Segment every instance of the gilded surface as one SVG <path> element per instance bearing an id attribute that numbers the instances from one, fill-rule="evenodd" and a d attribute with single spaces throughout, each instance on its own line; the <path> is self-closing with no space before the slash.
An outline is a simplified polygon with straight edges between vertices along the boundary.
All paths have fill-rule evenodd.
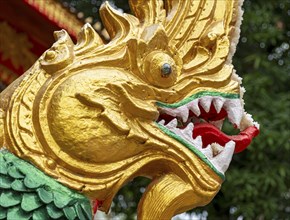
<path id="1" fill-rule="evenodd" d="M 60 31 L 55 34 L 57 40 L 53 46 L 42 55 L 32 68 L 1 94 L 1 108 L 3 112 L 4 146 L 17 155 L 33 163 L 39 168 L 62 183 L 85 194 L 91 198 L 104 201 L 101 209 L 107 211 L 116 192 L 127 182 L 137 176 L 147 176 L 153 179 L 139 204 L 138 215 L 139 219 L 154 219 L 169 218 L 176 214 L 210 202 L 221 186 L 223 175 L 218 175 L 202 153 L 195 153 L 181 142 L 166 134 L 156 123 L 160 114 L 157 102 L 167 104 L 179 102 L 205 90 L 211 94 L 228 94 L 239 97 L 240 93 L 240 82 L 233 72 L 231 57 L 235 48 L 239 31 L 240 7 L 241 1 L 183 1 L 167 0 L 135 1 L 131 0 L 130 4 L 135 16 L 121 13 L 114 9 L 106 2 L 100 10 L 102 19 L 112 41 L 105 45 L 96 32 L 88 25 L 83 26 L 75 46 L 66 31 Z"/>

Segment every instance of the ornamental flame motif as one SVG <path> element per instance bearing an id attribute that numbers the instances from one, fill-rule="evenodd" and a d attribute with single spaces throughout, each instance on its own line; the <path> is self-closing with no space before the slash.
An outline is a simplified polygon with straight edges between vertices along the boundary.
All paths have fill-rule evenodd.
<path id="1" fill-rule="evenodd" d="M 174 215 L 210 202 L 219 190 L 233 154 L 244 150 L 258 133 L 259 126 L 244 110 L 243 94 L 244 90 L 241 86 L 241 80 L 234 71 L 231 61 L 238 40 L 242 13 L 241 8 L 242 1 L 196 0 L 189 1 L 161 0 L 129 0 L 133 15 L 121 13 L 105 2 L 100 9 L 102 21 L 112 40 L 106 45 L 88 23 L 83 27 L 75 45 L 64 30 L 55 33 L 56 41 L 27 72 L 1 94 L 1 145 L 20 158 L 28 161 L 45 173 L 71 189 L 81 192 L 90 199 L 102 201 L 101 210 L 108 211 L 113 198 L 121 187 L 136 176 L 146 176 L 152 178 L 152 182 L 147 188 L 139 204 L 138 219 L 169 219 Z M 226 117 L 241 133 L 232 137 L 222 133 L 221 127 Z"/>

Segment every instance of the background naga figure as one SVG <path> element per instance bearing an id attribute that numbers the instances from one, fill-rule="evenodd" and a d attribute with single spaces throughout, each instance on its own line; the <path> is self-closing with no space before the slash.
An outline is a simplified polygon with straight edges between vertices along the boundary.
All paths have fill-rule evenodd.
<path id="1" fill-rule="evenodd" d="M 118 12 L 105 1 L 100 10 L 102 20 L 112 40 L 106 45 L 90 25 L 85 25 L 79 35 L 76 46 L 64 30 L 55 33 L 56 41 L 23 76 L 1 93 L 1 145 L 5 150 L 1 150 L 1 186 L 0 209 L 2 218 L 24 217 L 36 219 L 40 216 L 51 216 L 49 218 L 90 219 L 92 214 L 88 199 L 102 201 L 101 210 L 108 211 L 114 196 L 121 187 L 136 176 L 144 176 L 152 178 L 152 182 L 147 188 L 139 204 L 138 219 L 168 219 L 177 214 L 196 207 L 205 205 L 211 201 L 220 188 L 233 154 L 244 150 L 258 133 L 258 126 L 244 110 L 243 96 L 244 90 L 241 86 L 241 80 L 234 71 L 231 61 L 238 39 L 241 16 L 241 1 L 183 1 L 167 0 L 133 1 L 129 2 L 134 16 Z M 229 136 L 220 131 L 225 117 L 241 132 L 237 135 Z"/>

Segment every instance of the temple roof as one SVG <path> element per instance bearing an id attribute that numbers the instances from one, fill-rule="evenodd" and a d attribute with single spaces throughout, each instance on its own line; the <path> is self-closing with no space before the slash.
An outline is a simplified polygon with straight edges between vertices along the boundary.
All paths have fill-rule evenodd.
<path id="1" fill-rule="evenodd" d="M 72 12 L 70 8 L 64 7 L 60 1 L 56 0 L 11 0 L 7 1 L 0 1 L 0 74 L 0 83 L 1 91 L 5 86 L 9 84 L 28 69 L 43 52 L 51 46 L 54 42 L 53 32 L 57 30 L 64 29 L 69 33 L 73 40 L 75 40 L 79 31 L 85 22 L 76 16 L 78 15 Z"/>
<path id="2" fill-rule="evenodd" d="M 48 0 L 44 1 L 34 0 L 23 0 L 26 4 L 32 7 L 52 22 L 56 24 L 59 27 L 64 29 L 71 35 L 75 37 L 76 37 L 81 27 L 83 26 L 84 22 L 79 19 L 76 14 L 73 13 L 62 5 L 58 0 Z"/>

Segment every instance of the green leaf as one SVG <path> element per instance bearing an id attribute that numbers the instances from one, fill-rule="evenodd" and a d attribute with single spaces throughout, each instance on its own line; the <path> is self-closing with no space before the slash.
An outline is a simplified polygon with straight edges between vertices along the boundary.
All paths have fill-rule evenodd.
<path id="1" fill-rule="evenodd" d="M 0 161 L 1 165 L 2 163 L 6 163 L 6 160 L 4 158 L 4 153 L 5 155 L 4 151 L 1 155 L 0 153 Z"/>
<path id="2" fill-rule="evenodd" d="M 33 214 L 32 219 L 35 220 L 49 220 L 50 218 L 49 219 L 47 211 L 45 207 L 41 207 L 43 208 L 40 208 L 33 212 Z"/>
<path id="3" fill-rule="evenodd" d="M 38 208 L 44 204 L 40 201 L 40 200 L 37 194 L 35 193 L 25 193 L 23 196 L 21 204 L 21 207 L 24 211 L 29 212 L 34 210 Z"/>
<path id="4" fill-rule="evenodd" d="M 7 209 L 4 208 L 0 206 L 0 219 L 3 220 L 1 219 L 6 219 L 7 215 Z"/>
<path id="5" fill-rule="evenodd" d="M 10 189 L 11 187 L 11 185 L 13 181 L 13 179 L 8 176 L 0 175 L 0 188 L 5 189 Z"/>
<path id="6" fill-rule="evenodd" d="M 16 179 L 24 178 L 25 176 L 14 166 L 10 166 L 12 167 L 8 167 L 8 174 L 12 177 Z"/>
<path id="7" fill-rule="evenodd" d="M 47 204 L 46 208 L 48 215 L 53 219 L 57 219 L 63 216 L 63 212 L 59 209 L 55 207 L 53 203 L 52 203 L 48 205 Z"/>
<path id="8" fill-rule="evenodd" d="M 4 193 L 3 191 L 0 197 L 0 206 L 5 207 L 3 208 L 14 206 L 18 204 L 20 204 L 22 198 L 21 194 L 20 196 L 17 192 L 8 191 L 4 191 Z"/>
<path id="9" fill-rule="evenodd" d="M 32 214 L 33 213 L 27 213 L 22 210 L 21 210 L 20 206 L 18 206 L 16 207 L 10 208 L 8 211 L 7 216 L 7 220 L 29 220 L 31 218 Z"/>
<path id="10" fill-rule="evenodd" d="M 28 189 L 24 184 L 23 180 L 21 180 L 17 179 L 16 181 L 15 179 L 11 185 L 11 188 L 16 191 L 21 192 L 28 192 L 32 190 L 30 189 Z"/>
<path id="11" fill-rule="evenodd" d="M 7 151 L 6 151 L 2 152 L 2 153 L 4 161 L 6 161 L 6 163 L 12 163 L 14 159 L 13 157 L 10 157 L 10 153 Z"/>
<path id="12" fill-rule="evenodd" d="M 40 200 L 46 204 L 48 204 L 52 202 L 53 200 L 53 193 L 51 191 L 45 190 L 47 189 L 40 187 L 42 188 L 37 189 L 38 197 L 39 195 Z"/>
<path id="13" fill-rule="evenodd" d="M 76 212 L 74 208 L 75 207 L 65 207 L 63 210 L 64 213 L 67 219 L 72 220 L 74 220 L 77 216 Z"/>
<path id="14" fill-rule="evenodd" d="M 79 206 L 81 205 L 77 203 L 76 205 L 75 203 L 75 207 L 78 218 L 83 220 L 87 219 L 85 216 L 81 206 Z"/>
<path id="15" fill-rule="evenodd" d="M 35 189 L 40 187 L 42 184 L 40 183 L 42 182 L 35 179 L 35 178 L 30 175 L 27 175 L 24 179 L 24 185 L 29 188 L 31 189 Z"/>
<path id="16" fill-rule="evenodd" d="M 88 219 L 92 219 L 92 209 L 90 203 L 86 202 L 88 203 L 83 202 L 82 201 L 81 206 L 84 212 Z"/>
<path id="17" fill-rule="evenodd" d="M 61 209 L 68 205 L 69 203 L 72 199 L 71 197 L 70 199 L 70 196 L 63 193 L 55 192 L 54 193 L 54 203 L 56 206 L 56 207 Z"/>
<path id="18" fill-rule="evenodd" d="M 17 179 L 12 181 L 10 190 L 5 189 L 0 197 L 0 201 L 4 208 L 14 206 L 20 204 L 19 209 L 25 212 L 36 212 L 34 219 L 37 218 L 41 213 L 42 207 L 44 204 L 48 204 L 45 210 L 50 219 L 64 218 L 63 210 L 66 206 L 70 206 L 76 203 L 83 204 L 83 210 L 79 211 L 79 215 L 88 216 L 90 205 L 89 199 L 75 191 L 68 188 L 59 183 L 54 179 L 48 176 L 30 164 L 18 158 L 11 153 L 7 152 L 5 155 L 9 164 L 11 176 L 20 177 L 11 167 L 17 167 L 18 171 L 27 175 L 22 179 Z M 75 214 L 77 216 L 76 209 L 73 213 L 70 209 L 66 209 L 66 215 L 73 219 Z M 8 175 L 3 178 L 10 180 Z M 0 155 L 1 157 L 4 153 L 0 151 Z M 6 184 L 7 186 L 11 183 L 8 181 L 9 184 Z M 13 190 L 15 192 L 9 192 Z"/>
<path id="19" fill-rule="evenodd" d="M 6 162 L 4 161 L 3 157 L 1 157 L 2 159 L 0 161 L 0 174 L 4 174 L 5 175 L 8 173 L 7 170 Z"/>

